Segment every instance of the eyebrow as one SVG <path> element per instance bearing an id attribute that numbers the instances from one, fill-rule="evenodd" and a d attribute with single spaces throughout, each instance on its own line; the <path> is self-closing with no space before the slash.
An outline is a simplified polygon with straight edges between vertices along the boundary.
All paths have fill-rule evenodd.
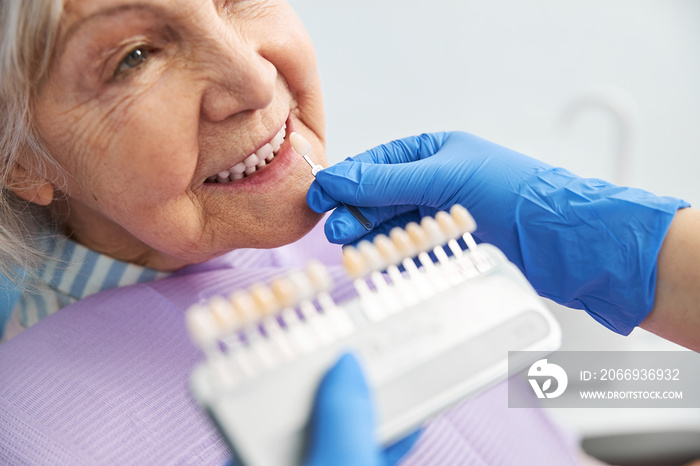
<path id="1" fill-rule="evenodd" d="M 59 52 L 59 56 L 63 54 L 65 46 L 81 27 L 92 20 L 102 17 L 109 16 L 131 10 L 150 10 L 154 11 L 158 9 L 152 5 L 141 3 L 133 3 L 129 4 L 118 5 L 102 10 L 93 13 L 80 19 L 69 27 L 61 41 L 61 49 Z"/>

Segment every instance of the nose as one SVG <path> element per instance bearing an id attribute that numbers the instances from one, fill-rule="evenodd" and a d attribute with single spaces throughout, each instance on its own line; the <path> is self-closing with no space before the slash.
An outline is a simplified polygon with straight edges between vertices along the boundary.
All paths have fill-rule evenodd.
<path id="1" fill-rule="evenodd" d="M 253 44 L 247 44 L 239 38 L 229 40 L 217 39 L 215 49 L 207 61 L 205 66 L 211 67 L 207 73 L 208 83 L 202 98 L 201 109 L 202 117 L 209 121 L 216 122 L 224 120 L 230 116 L 245 111 L 263 109 L 273 102 L 276 87 L 277 71 L 274 65 L 264 58 Z"/>

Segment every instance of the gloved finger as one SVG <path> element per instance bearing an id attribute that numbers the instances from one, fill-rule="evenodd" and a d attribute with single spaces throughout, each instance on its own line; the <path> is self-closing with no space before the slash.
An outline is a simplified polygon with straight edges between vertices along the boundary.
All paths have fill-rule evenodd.
<path id="1" fill-rule="evenodd" d="M 356 358 L 350 354 L 344 354 L 322 379 L 317 393 L 311 418 L 311 438 L 306 462 L 307 466 L 340 465 L 361 465 L 379 466 L 381 462 L 380 450 L 374 437 L 374 415 L 369 390 Z"/>
<path id="2" fill-rule="evenodd" d="M 316 181 L 323 189 L 327 195 L 336 200 L 360 207 L 364 206 L 377 207 L 392 205 L 431 205 L 433 199 L 423 196 L 435 182 L 435 169 L 425 165 L 422 161 L 391 165 L 385 164 L 366 163 L 351 161 L 343 161 L 317 173 Z M 314 211 L 316 199 L 309 200 L 307 196 L 307 201 Z M 319 202 L 318 208 L 326 207 Z"/>
<path id="3" fill-rule="evenodd" d="M 362 162 L 369 162 L 379 164 L 393 164 L 406 163 L 430 157 L 439 151 L 448 133 L 427 133 L 416 136 L 412 136 L 397 140 L 377 146 L 354 157 L 346 159 Z"/>
<path id="4" fill-rule="evenodd" d="M 373 225 L 372 231 L 368 232 L 352 215 L 344 206 L 339 206 L 328 218 L 324 226 L 324 231 L 329 241 L 336 244 L 346 244 L 363 239 L 370 239 L 380 233 L 386 234 L 393 226 L 401 226 L 406 225 L 399 220 L 393 220 L 400 217 L 407 212 L 416 211 L 415 215 L 410 216 L 411 220 L 416 218 L 420 219 L 415 206 L 390 206 L 377 208 L 375 207 L 365 207 L 361 208 L 361 212 Z M 410 220 L 403 220 L 407 223 Z"/>
<path id="5" fill-rule="evenodd" d="M 413 447 L 422 433 L 422 429 L 419 429 L 400 440 L 399 440 L 388 447 L 383 451 L 384 464 L 389 465 L 394 465 L 408 453 Z"/>
<path id="6" fill-rule="evenodd" d="M 318 181 L 314 180 L 314 181 L 309 188 L 306 195 L 306 201 L 311 209 L 318 213 L 322 213 L 333 209 L 339 206 L 341 203 L 332 197 L 323 189 Z"/>

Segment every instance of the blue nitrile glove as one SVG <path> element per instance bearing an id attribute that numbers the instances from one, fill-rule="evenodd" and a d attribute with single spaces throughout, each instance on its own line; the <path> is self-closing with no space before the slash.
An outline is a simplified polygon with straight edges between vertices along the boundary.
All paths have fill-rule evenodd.
<path id="1" fill-rule="evenodd" d="M 659 197 L 639 189 L 619 187 L 598 179 L 583 179 L 561 168 L 557 168 L 466 133 L 454 132 L 429 134 L 398 140 L 378 147 L 319 172 L 307 195 L 307 202 L 314 211 L 323 212 L 338 206 L 338 201 L 362 207 L 362 212 L 376 226 L 369 236 L 438 210 L 447 210 L 458 202 L 471 212 L 478 225 L 476 239 L 496 245 L 522 270 L 539 294 L 567 306 L 586 310 L 593 318 L 612 330 L 626 335 L 647 316 L 654 304 L 657 256 L 664 237 L 677 209 L 690 206 L 687 202 L 669 197 Z M 325 230 L 330 242 L 353 243 L 367 232 L 341 205 L 327 220 Z"/>
<path id="2" fill-rule="evenodd" d="M 377 443 L 375 437 L 373 408 L 368 388 L 357 360 L 350 354 L 344 354 L 323 378 L 318 390 L 311 419 L 311 432 L 306 466 L 384 466 L 393 465 L 408 452 L 418 438 L 419 432 L 410 435 L 384 450 Z"/>

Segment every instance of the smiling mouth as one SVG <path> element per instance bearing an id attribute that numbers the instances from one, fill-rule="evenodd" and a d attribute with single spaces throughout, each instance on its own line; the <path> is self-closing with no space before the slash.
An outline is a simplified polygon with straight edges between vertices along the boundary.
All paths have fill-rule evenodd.
<path id="1" fill-rule="evenodd" d="M 286 133 L 286 122 L 278 133 L 272 139 L 272 140 L 247 157 L 241 162 L 215 175 L 210 176 L 204 183 L 227 183 L 245 178 L 251 175 L 271 162 L 281 147 L 285 139 Z"/>

